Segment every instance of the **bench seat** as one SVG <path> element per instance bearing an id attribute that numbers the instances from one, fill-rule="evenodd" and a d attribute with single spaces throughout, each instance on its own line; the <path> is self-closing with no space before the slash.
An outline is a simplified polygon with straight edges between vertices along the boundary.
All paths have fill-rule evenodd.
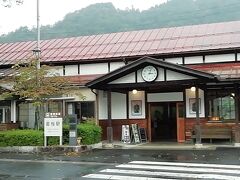
<path id="1" fill-rule="evenodd" d="M 212 144 L 212 142 L 213 139 L 226 139 L 230 141 L 231 143 L 232 141 L 232 128 L 230 127 L 223 127 L 221 128 L 217 127 L 217 128 L 215 127 L 201 126 L 201 139 L 209 139 Z M 196 139 L 196 135 L 195 131 L 196 133 L 195 127 L 192 133 L 191 137 L 194 141 Z"/>

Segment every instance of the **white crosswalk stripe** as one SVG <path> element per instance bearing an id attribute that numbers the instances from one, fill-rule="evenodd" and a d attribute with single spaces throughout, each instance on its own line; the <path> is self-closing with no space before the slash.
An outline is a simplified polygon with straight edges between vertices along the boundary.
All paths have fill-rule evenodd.
<path id="1" fill-rule="evenodd" d="M 240 180 L 240 165 L 230 165 L 212 164 L 190 163 L 165 162 L 141 161 L 133 161 L 126 164 L 117 165 L 115 168 L 102 170 L 98 173 L 83 176 L 84 178 L 99 179 L 113 179 L 136 180 L 134 179 L 140 180 L 144 180 L 167 179 L 201 179 L 236 180 Z"/>

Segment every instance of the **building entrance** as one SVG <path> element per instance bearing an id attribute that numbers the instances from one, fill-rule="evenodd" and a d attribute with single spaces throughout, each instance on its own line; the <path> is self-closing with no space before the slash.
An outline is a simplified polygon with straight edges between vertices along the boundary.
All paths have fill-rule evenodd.
<path id="1" fill-rule="evenodd" d="M 162 102 L 160 103 L 151 103 L 150 105 L 151 133 L 151 137 L 152 141 L 177 141 L 177 123 L 176 102 Z"/>

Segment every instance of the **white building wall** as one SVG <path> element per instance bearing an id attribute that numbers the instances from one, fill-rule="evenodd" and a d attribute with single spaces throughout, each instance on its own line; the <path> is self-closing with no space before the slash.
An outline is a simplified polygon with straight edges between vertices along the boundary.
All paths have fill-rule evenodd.
<path id="1" fill-rule="evenodd" d="M 196 113 L 194 113 L 191 109 L 192 105 L 191 105 L 195 100 L 195 92 L 190 90 L 191 89 L 186 89 L 186 116 L 188 118 L 196 118 Z M 205 117 L 205 113 L 204 98 L 204 91 L 200 89 L 199 90 L 200 107 L 200 112 L 199 116 L 201 117 Z"/>
<path id="2" fill-rule="evenodd" d="M 112 119 L 127 119 L 127 115 L 126 98 L 126 94 L 124 94 L 112 92 L 111 95 L 111 109 L 112 115 L 111 113 Z"/>
<path id="3" fill-rule="evenodd" d="M 203 56 L 194 56 L 192 57 L 186 57 L 184 58 L 185 64 L 198 64 L 203 63 Z"/>
<path id="4" fill-rule="evenodd" d="M 123 62 L 111 62 L 110 65 L 110 71 L 112 71 L 124 66 L 126 64 Z"/>
<path id="5" fill-rule="evenodd" d="M 51 66 L 49 73 L 50 77 L 52 75 L 50 74 L 57 75 L 63 76 L 63 66 Z"/>
<path id="6" fill-rule="evenodd" d="M 168 93 L 151 93 L 147 94 L 147 102 L 164 102 L 179 101 L 183 101 L 183 92 L 172 92 Z"/>
<path id="7" fill-rule="evenodd" d="M 217 62 L 226 62 L 235 61 L 235 54 L 223 54 L 221 55 L 209 55 L 205 56 L 205 61 L 206 63 Z"/>
<path id="8" fill-rule="evenodd" d="M 80 67 L 80 75 L 84 75 L 99 74 L 103 74 L 108 73 L 108 64 L 106 63 L 95 63 L 91 64 L 81 64 Z"/>
<path id="9" fill-rule="evenodd" d="M 79 75 L 78 74 L 78 65 L 66 65 L 65 68 L 65 76 Z"/>
<path id="10" fill-rule="evenodd" d="M 129 93 L 129 118 L 132 119 L 139 119 L 147 117 L 145 115 L 145 92 L 143 91 L 138 91 L 137 94 L 133 94 L 131 90 Z M 133 110 L 133 103 L 135 103 L 136 102 L 140 102 L 141 106 L 141 109 L 140 107 L 141 114 L 137 115 L 134 115 Z"/>
<path id="11" fill-rule="evenodd" d="M 99 91 L 98 97 L 99 95 L 99 102 L 98 100 L 99 106 L 98 105 L 99 109 L 98 113 L 99 120 L 105 119 L 104 120 L 108 118 L 108 114 L 106 113 L 108 113 L 107 102 L 107 93 L 103 91 Z"/>
<path id="12" fill-rule="evenodd" d="M 131 73 L 127 75 L 113 81 L 108 84 L 115 84 L 130 83 L 135 83 L 135 72 Z"/>
<path id="13" fill-rule="evenodd" d="M 73 97 L 75 98 L 67 101 L 96 101 L 96 96 L 91 90 L 91 89 L 85 87 L 81 87 L 81 88 L 78 89 L 80 90 L 76 90 L 69 92 L 67 96 L 69 97 Z"/>
<path id="14" fill-rule="evenodd" d="M 166 80 L 169 81 L 182 80 L 193 79 L 197 79 L 194 77 L 190 76 L 180 73 L 168 70 L 167 71 L 167 76 Z"/>
<path id="15" fill-rule="evenodd" d="M 183 62 L 182 57 L 177 57 L 179 58 L 166 58 L 165 61 L 168 62 L 176 64 L 183 64 Z"/>

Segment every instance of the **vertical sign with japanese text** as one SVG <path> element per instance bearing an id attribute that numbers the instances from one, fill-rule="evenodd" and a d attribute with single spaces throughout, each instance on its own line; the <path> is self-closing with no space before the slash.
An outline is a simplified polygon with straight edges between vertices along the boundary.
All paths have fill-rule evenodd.
<path id="1" fill-rule="evenodd" d="M 60 145 L 62 145 L 62 120 L 63 122 L 61 115 L 61 113 L 46 113 L 44 120 L 44 134 L 45 140 L 44 144 L 45 146 L 47 145 L 46 138 L 46 137 L 51 136 L 59 136 L 60 138 Z"/>

